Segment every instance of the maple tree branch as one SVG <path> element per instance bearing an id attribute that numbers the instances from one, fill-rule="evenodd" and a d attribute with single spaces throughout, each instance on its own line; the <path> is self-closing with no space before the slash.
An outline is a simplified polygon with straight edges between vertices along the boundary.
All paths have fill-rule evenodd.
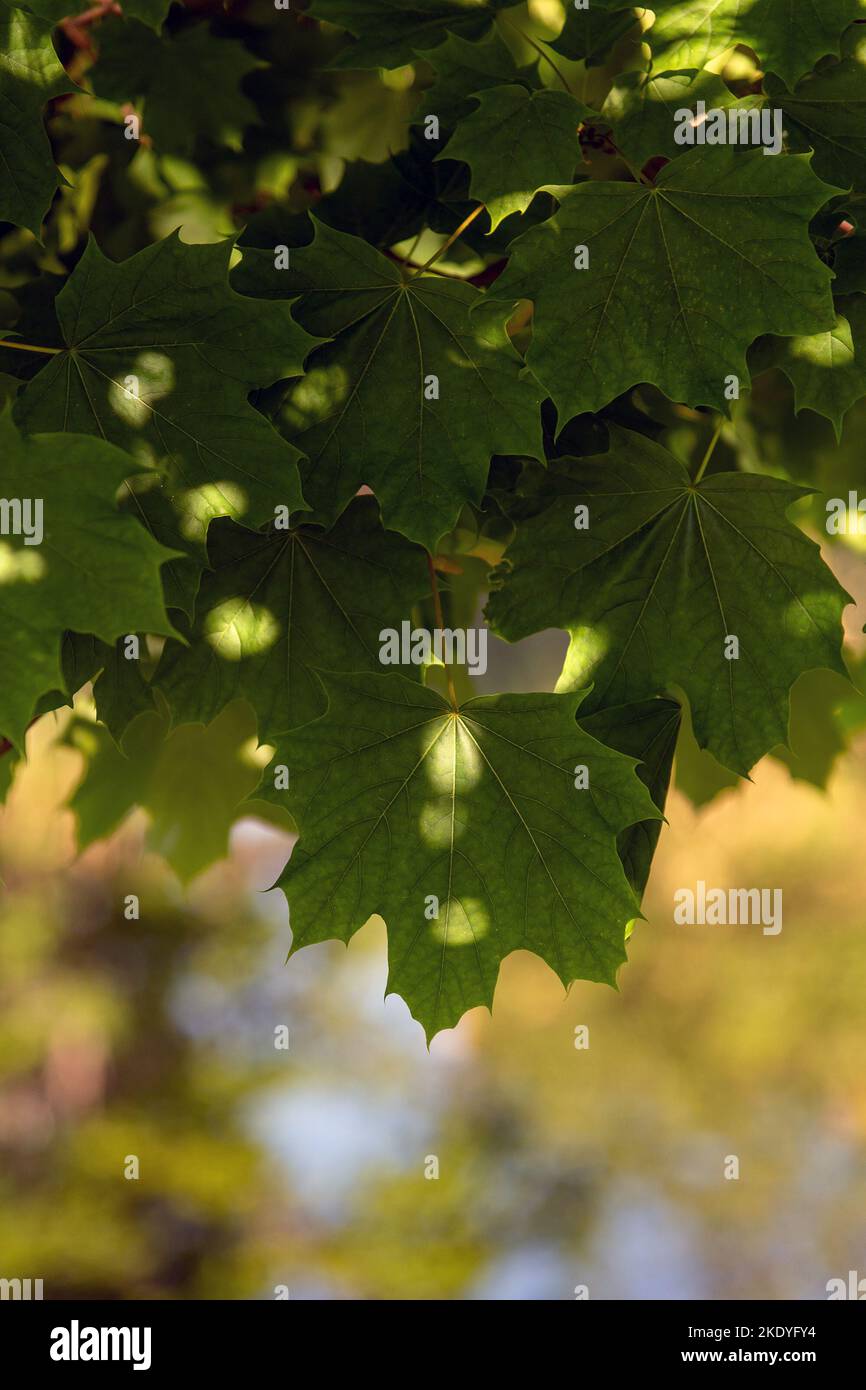
<path id="1" fill-rule="evenodd" d="M 86 31 L 91 25 L 98 22 L 109 15 L 122 16 L 123 11 L 117 0 L 98 0 L 98 2 L 80 14 L 63 18 L 59 23 L 59 27 L 65 36 L 76 49 L 85 51 L 95 54 L 90 36 Z"/>

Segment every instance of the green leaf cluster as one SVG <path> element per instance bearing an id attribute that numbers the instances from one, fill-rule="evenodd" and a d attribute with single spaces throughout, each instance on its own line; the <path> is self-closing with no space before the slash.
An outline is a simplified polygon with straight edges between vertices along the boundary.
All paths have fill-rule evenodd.
<path id="1" fill-rule="evenodd" d="M 72 804 L 82 845 L 108 834 L 136 807 L 150 816 L 151 842 L 186 880 L 224 853 L 231 823 L 252 811 L 296 828 L 298 838 L 279 883 L 289 901 L 293 949 L 330 938 L 346 941 L 375 913 L 388 924 L 389 982 L 431 1036 L 493 998 L 501 962 L 516 949 L 538 953 L 562 979 L 614 982 L 642 904 L 672 780 L 698 805 L 740 782 L 768 754 L 820 787 L 866 717 L 855 683 L 864 662 L 847 590 L 860 552 L 857 506 L 866 410 L 866 1 L 662 0 L 650 10 L 603 0 L 541 19 L 511 0 L 316 0 L 305 10 L 254 5 L 240 17 L 145 1 L 71 21 L 56 3 L 0 4 L 0 254 L 0 730 L 5 788 L 35 720 L 51 716 L 83 762 Z M 555 691 L 537 671 L 551 628 L 569 637 Z M 509 659 L 528 673 L 517 691 L 496 690 L 505 647 L 528 639 Z M 846 528 L 830 527 L 827 499 L 855 499 Z M 454 639 L 438 647 L 415 639 L 434 630 Z"/>

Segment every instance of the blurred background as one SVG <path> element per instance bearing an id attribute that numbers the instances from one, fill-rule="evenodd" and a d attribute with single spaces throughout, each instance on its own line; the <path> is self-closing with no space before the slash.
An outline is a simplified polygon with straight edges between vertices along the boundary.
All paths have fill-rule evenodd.
<path id="1" fill-rule="evenodd" d="M 567 994 L 542 961 L 519 951 L 504 963 L 493 1014 L 477 1008 L 430 1046 L 399 997 L 386 998 L 385 924 L 373 918 L 350 943 L 316 944 L 284 963 L 290 938 L 287 903 L 272 885 L 293 847 L 290 833 L 247 814 L 223 827 L 225 857 L 199 874 L 183 847 L 190 812 L 152 799 L 78 856 L 75 843 L 92 812 L 94 768 L 78 745 L 91 717 L 85 697 L 31 730 L 28 762 L 17 767 L 0 821 L 0 1275 L 44 1278 L 46 1297 L 175 1298 L 571 1299 L 582 1284 L 593 1298 L 824 1298 L 827 1279 L 866 1269 L 866 1078 L 863 1071 L 866 769 L 859 735 L 822 792 L 770 757 L 738 789 L 721 791 L 702 809 L 676 790 L 618 992 L 579 982 Z M 773 938 L 752 927 L 675 927 L 672 893 L 701 878 L 710 883 L 782 887 L 785 927 Z M 549 634 L 497 652 L 488 679 L 552 685 L 562 638 Z M 214 815 L 203 793 L 196 814 L 205 838 Z M 723 1176 L 730 1155 L 739 1158 L 739 1180 Z"/>

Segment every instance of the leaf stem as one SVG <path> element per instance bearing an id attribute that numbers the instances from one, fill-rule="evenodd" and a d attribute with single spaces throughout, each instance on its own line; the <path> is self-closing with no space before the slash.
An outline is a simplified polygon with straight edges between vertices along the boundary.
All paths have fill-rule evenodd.
<path id="1" fill-rule="evenodd" d="M 460 236 L 464 231 L 484 209 L 485 205 L 481 202 L 463 221 L 458 227 L 428 260 L 408 278 L 413 279 L 427 271 L 450 247 Z"/>
<path id="2" fill-rule="evenodd" d="M 724 416 L 720 415 L 714 432 L 704 455 L 693 480 L 693 486 L 698 484 L 702 478 L 720 437 L 724 424 Z"/>
<path id="3" fill-rule="evenodd" d="M 64 349 L 34 345 L 14 340 L 0 339 L 0 347 L 4 347 L 12 349 L 50 355 L 56 355 L 61 353 Z"/>
<path id="4" fill-rule="evenodd" d="M 436 624 L 441 634 L 445 627 L 443 611 L 434 562 L 431 554 L 427 551 L 427 560 Z M 445 666 L 449 698 L 455 710 L 459 708 L 451 668 L 447 662 L 442 662 Z"/>

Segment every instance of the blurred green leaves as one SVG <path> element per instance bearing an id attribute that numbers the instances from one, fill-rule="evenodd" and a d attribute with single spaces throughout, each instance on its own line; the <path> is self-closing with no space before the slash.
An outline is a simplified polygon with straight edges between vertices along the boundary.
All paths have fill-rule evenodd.
<path id="1" fill-rule="evenodd" d="M 226 39 L 216 42 L 206 24 L 180 31 L 176 36 L 159 36 L 133 18 L 124 22 L 107 25 L 100 41 L 98 60 L 93 69 L 94 90 L 99 97 L 136 107 L 142 116 L 142 128 L 159 151 L 192 156 L 198 136 L 240 151 L 243 129 L 257 120 L 257 110 L 241 90 L 242 79 L 260 65 L 242 44 Z"/>
<path id="2" fill-rule="evenodd" d="M 155 709 L 135 716 L 118 745 L 101 725 L 77 717 L 64 735 L 66 742 L 86 755 L 84 776 L 69 804 L 76 818 L 80 849 L 112 833 L 136 806 L 149 815 L 148 845 L 167 860 L 184 883 L 227 854 L 229 829 L 241 813 L 240 806 L 255 788 L 261 776 L 261 759 L 256 760 L 256 721 L 249 707 L 238 701 L 225 706 L 209 725 L 189 724 L 172 731 L 165 713 Z"/>
<path id="3" fill-rule="evenodd" d="M 417 51 L 429 48 L 448 33 L 472 40 L 480 39 L 489 31 L 497 12 L 514 6 L 518 0 L 469 0 L 409 0 L 408 4 L 398 0 L 315 0 L 310 10 L 314 16 L 348 30 L 356 38 L 336 58 L 335 65 L 348 68 L 397 67 L 411 61 Z"/>
<path id="4" fill-rule="evenodd" d="M 43 124 L 43 110 L 50 98 L 75 89 L 57 58 L 51 37 L 50 27 L 34 15 L 41 13 L 37 5 L 28 7 L 35 13 L 28 13 L 0 0 L 0 160 L 3 172 L 0 188 L 0 219 L 28 229 L 39 238 L 43 218 L 60 179 Z"/>
<path id="5" fill-rule="evenodd" d="M 18 746 L 40 695 L 65 687 L 60 661 L 62 633 L 67 629 L 94 634 L 109 644 L 124 633 L 141 629 L 166 635 L 174 631 L 163 606 L 160 567 L 171 555 L 138 524 L 118 511 L 115 494 L 130 470 L 130 459 L 106 441 L 73 434 L 21 438 L 7 413 L 0 417 L 0 495 L 3 499 L 3 537 L 0 541 L 0 664 L 4 673 L 0 694 L 0 730 Z"/>

